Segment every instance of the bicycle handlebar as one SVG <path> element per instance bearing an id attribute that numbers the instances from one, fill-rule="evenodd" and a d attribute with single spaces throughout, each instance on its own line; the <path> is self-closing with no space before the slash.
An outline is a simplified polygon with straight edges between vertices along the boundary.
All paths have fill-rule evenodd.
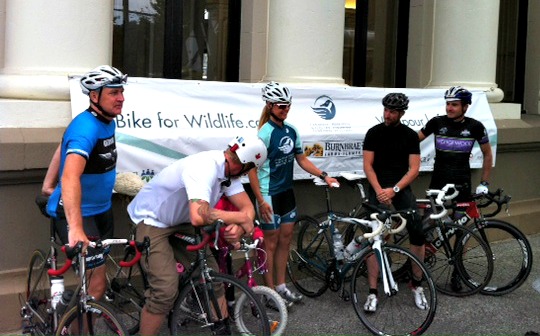
<path id="1" fill-rule="evenodd" d="M 430 214 L 430 218 L 435 220 L 440 219 L 446 216 L 448 212 L 444 204 L 444 201 L 453 199 L 458 196 L 459 192 L 455 185 L 456 184 L 447 184 L 441 189 L 428 189 L 425 194 L 430 198 L 435 198 L 435 204 L 443 208 L 439 213 L 434 213 Z M 452 189 L 455 191 L 449 195 L 447 194 L 450 189 Z"/>
<path id="2" fill-rule="evenodd" d="M 410 209 L 409 210 L 401 211 L 391 212 L 385 211 L 378 213 L 372 213 L 369 218 L 373 219 L 378 225 L 374 229 L 372 226 L 373 232 L 369 233 L 364 233 L 364 238 L 368 239 L 377 236 L 381 234 L 385 228 L 385 224 L 387 220 L 393 218 L 397 218 L 401 220 L 401 224 L 397 228 L 393 229 L 389 228 L 387 230 L 389 234 L 397 233 L 403 230 L 406 226 L 407 220 L 400 214 L 405 213 L 411 213 Z"/>
<path id="3" fill-rule="evenodd" d="M 135 252 L 135 255 L 133 259 L 129 261 L 122 261 L 118 263 L 122 267 L 130 267 L 136 264 L 142 258 L 142 251 L 147 250 L 150 245 L 149 237 L 144 237 L 143 242 L 131 241 L 127 239 L 107 239 L 94 242 L 90 242 L 89 246 L 95 248 L 101 249 L 110 245 L 128 245 L 134 248 Z M 67 260 L 61 269 L 50 269 L 47 271 L 50 276 L 59 276 L 65 273 L 70 268 L 73 263 L 73 259 L 78 255 L 84 252 L 82 242 L 78 242 L 75 246 L 71 247 L 66 245 L 62 246 L 61 250 L 65 253 Z"/>
<path id="4" fill-rule="evenodd" d="M 506 204 L 507 206 L 510 201 L 512 197 L 508 195 L 503 195 L 504 189 L 499 188 L 494 192 L 489 192 L 486 194 L 478 194 L 472 195 L 473 200 L 477 203 L 478 208 L 485 208 L 489 206 L 494 203 L 496 204 L 497 208 L 492 212 L 484 215 L 484 217 L 494 217 L 502 210 L 502 206 Z M 479 204 L 478 200 L 487 199 L 488 202 Z"/>

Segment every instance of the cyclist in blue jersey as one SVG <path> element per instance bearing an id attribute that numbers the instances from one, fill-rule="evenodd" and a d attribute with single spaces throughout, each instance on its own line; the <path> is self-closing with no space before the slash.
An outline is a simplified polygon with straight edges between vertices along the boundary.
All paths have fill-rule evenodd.
<path id="1" fill-rule="evenodd" d="M 293 189 L 293 170 L 295 160 L 303 170 L 322 179 L 329 185 L 338 183 L 336 179 L 329 177 L 327 173 L 319 169 L 304 155 L 299 134 L 296 128 L 285 121 L 290 110 L 292 99 L 290 91 L 287 87 L 275 82 L 271 82 L 262 89 L 262 98 L 265 103 L 259 123 L 259 130 L 258 134 L 265 144 L 268 150 L 268 157 L 262 166 L 249 172 L 249 180 L 256 199 L 258 215 L 261 221 L 261 227 L 264 231 L 268 270 L 264 277 L 267 286 L 274 289 L 290 304 L 301 300 L 302 296 L 289 290 L 285 284 L 286 268 L 292 236 L 297 214 L 296 205 Z"/>
<path id="2" fill-rule="evenodd" d="M 72 246 L 81 241 L 87 246 L 90 239 L 112 238 L 113 232 L 112 204 L 111 197 L 116 175 L 116 166 L 117 156 L 115 140 L 115 117 L 121 114 L 124 101 L 123 86 L 127 81 L 127 76 L 112 66 L 102 65 L 84 75 L 79 82 L 83 93 L 89 96 L 89 108 L 73 119 L 64 133 L 60 147 L 53 157 L 44 185 L 52 185 L 51 180 L 58 176 L 57 184 L 48 201 L 47 212 L 54 220 L 56 230 L 62 243 Z M 106 285 L 104 258 L 103 254 L 97 254 L 89 247 L 87 257 L 87 266 L 93 274 L 89 289 L 89 293 L 98 299 L 103 295 Z"/>

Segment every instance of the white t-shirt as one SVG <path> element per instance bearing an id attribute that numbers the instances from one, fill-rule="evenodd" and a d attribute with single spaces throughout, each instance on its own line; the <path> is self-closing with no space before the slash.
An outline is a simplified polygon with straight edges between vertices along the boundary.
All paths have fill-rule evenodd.
<path id="1" fill-rule="evenodd" d="M 128 213 L 132 221 L 137 224 L 143 221 L 148 225 L 164 228 L 190 222 L 189 207 L 189 199 L 200 199 L 208 202 L 213 208 L 222 195 L 231 196 L 245 191 L 239 179 L 231 179 L 231 185 L 227 187 L 220 186 L 222 182 L 228 180 L 225 176 L 225 159 L 223 151 L 214 150 L 198 153 L 179 160 L 162 170 L 148 183 L 143 187 L 128 206 Z"/>

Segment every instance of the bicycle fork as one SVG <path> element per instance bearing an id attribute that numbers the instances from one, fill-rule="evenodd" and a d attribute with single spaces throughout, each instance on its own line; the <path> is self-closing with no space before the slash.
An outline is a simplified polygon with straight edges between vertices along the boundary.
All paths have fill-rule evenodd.
<path id="1" fill-rule="evenodd" d="M 395 281 L 392 274 L 390 263 L 386 254 L 382 252 L 382 240 L 378 239 L 374 241 L 372 248 L 373 249 L 380 267 L 381 277 L 383 284 L 384 291 L 387 296 L 391 296 L 397 293 L 398 289 L 397 283 Z"/>

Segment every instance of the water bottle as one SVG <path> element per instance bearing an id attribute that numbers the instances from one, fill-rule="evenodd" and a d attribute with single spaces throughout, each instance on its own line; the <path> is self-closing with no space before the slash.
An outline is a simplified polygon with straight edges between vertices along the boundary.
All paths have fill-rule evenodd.
<path id="1" fill-rule="evenodd" d="M 344 254 L 345 258 L 349 260 L 353 260 L 355 256 L 363 247 L 363 242 L 364 238 L 362 235 L 355 237 L 347 246 L 344 252 Z"/>
<path id="2" fill-rule="evenodd" d="M 333 235 L 334 245 L 334 249 L 335 255 L 337 260 L 343 260 L 344 256 L 344 252 L 343 245 L 342 237 L 338 230 L 336 229 L 335 228 Z"/>
<path id="3" fill-rule="evenodd" d="M 56 310 L 59 315 L 62 315 L 69 304 L 71 300 L 74 293 L 73 290 L 65 290 L 62 294 L 61 298 L 56 307 Z"/>
<path id="4" fill-rule="evenodd" d="M 61 298 L 64 291 L 64 281 L 63 277 L 59 277 L 51 279 L 51 286 L 50 290 L 51 294 L 51 305 L 53 309 L 56 309 L 56 307 Z"/>

